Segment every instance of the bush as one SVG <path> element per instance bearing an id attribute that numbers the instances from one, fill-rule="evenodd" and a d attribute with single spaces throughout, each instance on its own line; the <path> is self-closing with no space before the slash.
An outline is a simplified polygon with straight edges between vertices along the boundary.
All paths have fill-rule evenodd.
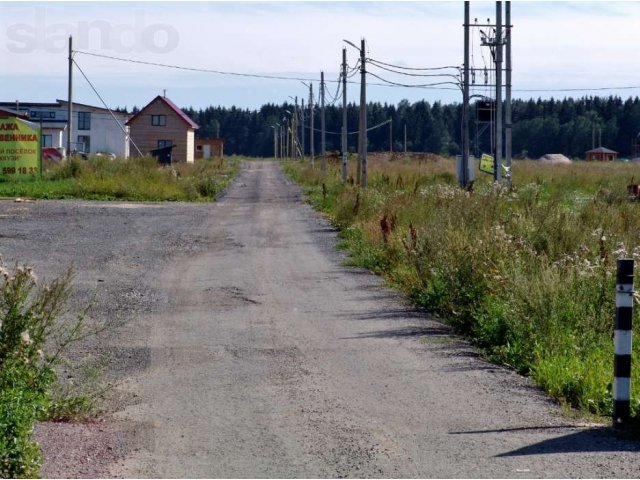
<path id="1" fill-rule="evenodd" d="M 86 333 L 83 317 L 79 316 L 70 322 L 61 321 L 70 292 L 71 271 L 50 283 L 37 287 L 36 274 L 29 268 L 17 266 L 10 272 L 0 260 L 0 475 L 4 477 L 37 477 L 40 464 L 40 454 L 38 446 L 30 439 L 37 419 L 47 418 L 51 404 L 51 391 L 56 379 L 55 367 L 67 347 Z"/>

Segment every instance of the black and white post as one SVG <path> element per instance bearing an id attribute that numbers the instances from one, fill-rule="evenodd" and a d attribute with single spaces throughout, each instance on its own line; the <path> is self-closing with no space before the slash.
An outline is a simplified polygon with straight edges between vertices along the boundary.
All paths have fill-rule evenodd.
<path id="1" fill-rule="evenodd" d="M 616 306 L 614 338 L 614 372 L 613 395 L 613 427 L 621 427 L 625 425 L 630 416 L 631 368 L 632 346 L 632 323 L 634 292 L 633 286 L 634 266 L 634 259 L 617 259 Z"/>

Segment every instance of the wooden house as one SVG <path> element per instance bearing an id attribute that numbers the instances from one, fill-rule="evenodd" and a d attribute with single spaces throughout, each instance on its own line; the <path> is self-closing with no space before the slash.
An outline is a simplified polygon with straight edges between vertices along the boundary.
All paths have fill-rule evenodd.
<path id="1" fill-rule="evenodd" d="M 618 152 L 609 149 L 604 147 L 599 147 L 585 152 L 587 161 L 613 161 L 617 160 Z"/>
<path id="2" fill-rule="evenodd" d="M 132 155 L 139 155 L 138 150 L 144 155 L 154 150 L 165 147 L 173 146 L 171 162 L 180 162 L 193 163 L 195 147 L 195 130 L 200 127 L 169 99 L 159 95 L 148 104 L 127 122 L 130 129 L 131 146 L 130 151 Z"/>

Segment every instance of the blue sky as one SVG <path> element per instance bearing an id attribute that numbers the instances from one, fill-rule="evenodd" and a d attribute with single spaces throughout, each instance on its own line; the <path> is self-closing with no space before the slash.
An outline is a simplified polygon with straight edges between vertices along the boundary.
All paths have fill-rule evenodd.
<path id="1" fill-rule="evenodd" d="M 361 37 L 367 40 L 368 56 L 392 64 L 415 67 L 435 67 L 462 64 L 463 5 L 461 1 L 433 2 L 104 2 L 0 2 L 0 85 L 3 101 L 50 101 L 67 96 L 66 36 L 73 33 L 76 50 L 134 60 L 231 72 L 312 78 L 316 93 L 321 69 L 328 80 L 337 80 L 344 38 L 358 44 Z M 640 66 L 636 60 L 640 36 L 640 2 L 538 2 L 512 1 L 514 68 L 514 97 L 554 97 L 616 94 L 625 97 L 640 95 L 640 89 L 568 92 L 532 92 L 526 90 L 640 86 Z M 167 95 L 180 106 L 234 105 L 253 109 L 265 103 L 281 103 L 294 96 L 307 98 L 308 89 L 298 81 L 260 79 L 168 69 L 78 54 L 75 60 L 110 106 L 142 106 L 166 88 Z M 402 99 L 452 102 L 461 100 L 458 90 L 405 88 L 369 85 L 368 100 L 395 103 Z M 74 100 L 99 105 L 98 98 L 76 69 Z M 495 2 L 471 1 L 471 18 L 495 20 Z M 426 83 L 435 79 L 403 77 L 372 67 L 371 71 L 388 80 L 406 83 Z M 480 68 L 488 61 L 489 51 L 479 48 L 479 33 L 474 34 L 474 65 Z M 348 85 L 348 101 L 359 101 L 358 85 Z M 349 47 L 347 61 L 354 66 L 358 53 Z M 480 85 L 475 92 L 486 95 L 490 90 Z M 335 93 L 335 84 L 330 83 L 327 91 Z M 381 83 L 372 77 L 369 83 Z"/>

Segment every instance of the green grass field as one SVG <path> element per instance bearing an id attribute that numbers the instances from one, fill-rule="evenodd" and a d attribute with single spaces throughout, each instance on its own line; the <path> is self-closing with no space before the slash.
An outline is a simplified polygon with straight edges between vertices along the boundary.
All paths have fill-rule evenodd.
<path id="1" fill-rule="evenodd" d="M 602 417 L 612 414 L 614 292 L 616 258 L 640 258 L 640 202 L 629 202 L 626 185 L 640 181 L 640 164 L 576 162 L 570 165 L 544 165 L 531 161 L 514 162 L 512 190 L 493 184 L 491 176 L 479 172 L 472 193 L 456 186 L 454 160 L 423 162 L 401 160 L 393 162 L 373 159 L 368 162 L 368 188 L 364 191 L 351 185 L 341 186 L 338 165 L 330 165 L 326 179 L 303 163 L 287 163 L 286 171 L 304 187 L 313 205 L 329 214 L 351 255 L 350 262 L 383 275 L 387 282 L 410 297 L 415 304 L 439 316 L 481 349 L 487 358 L 530 376 L 553 397 L 584 412 Z M 632 372 L 632 413 L 640 416 L 640 367 Z M 355 176 L 354 162 L 350 160 L 350 183 Z M 634 332 L 640 334 L 640 324 L 636 313 Z M 640 365 L 637 347 L 633 356 L 634 365 Z"/>
<path id="2" fill-rule="evenodd" d="M 58 165 L 53 164 L 44 173 L 43 178 L 29 181 L 0 181 L 0 197 L 22 197 L 40 199 L 44 198 L 53 199 L 76 198 L 103 200 L 166 201 L 212 201 L 227 184 L 233 179 L 239 168 L 239 162 L 236 158 L 227 159 L 199 160 L 192 164 L 175 164 L 171 167 L 160 167 L 153 158 L 110 159 L 106 157 L 93 157 L 87 160 L 73 159 Z"/>

